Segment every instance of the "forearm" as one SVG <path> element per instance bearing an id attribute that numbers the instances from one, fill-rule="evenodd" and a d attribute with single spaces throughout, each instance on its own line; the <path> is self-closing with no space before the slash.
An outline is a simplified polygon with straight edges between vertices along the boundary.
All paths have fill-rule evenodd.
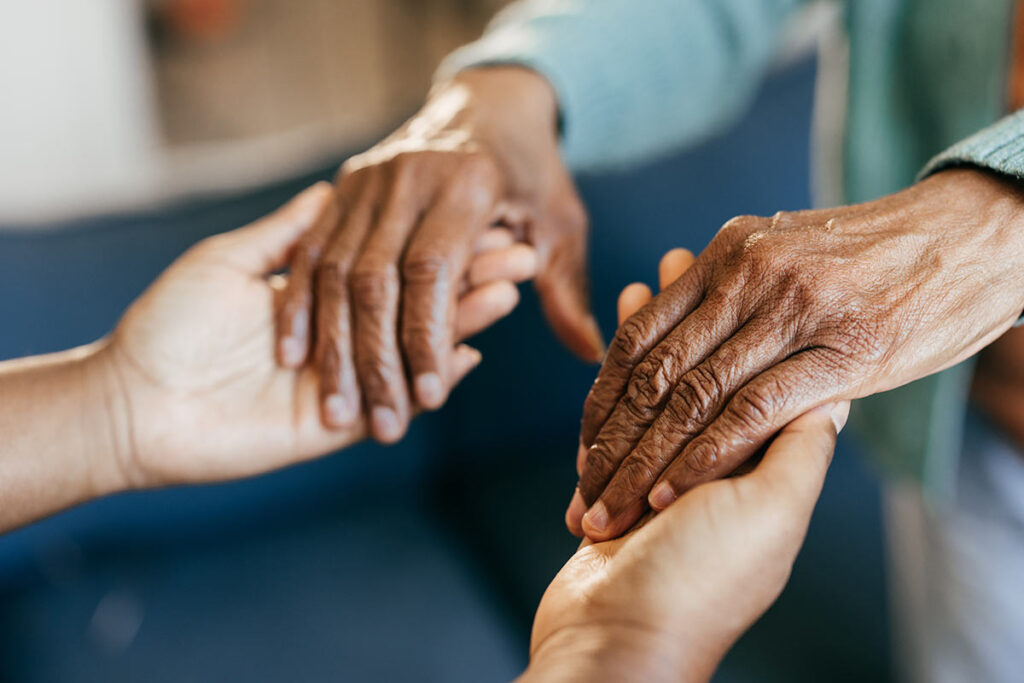
<path id="1" fill-rule="evenodd" d="M 693 682 L 710 680 L 724 652 L 717 649 L 713 652 L 706 648 L 694 648 L 682 639 L 675 639 L 666 632 L 653 633 L 630 624 L 623 624 L 619 626 L 584 627 L 562 630 L 549 637 L 531 653 L 530 664 L 519 680 L 524 683 L 581 682 L 608 680 L 643 680 L 651 683 L 668 682 Z"/>
<path id="2" fill-rule="evenodd" d="M 564 148 L 568 162 L 576 168 L 590 169 L 638 161 L 703 136 L 721 126 L 749 100 L 774 51 L 777 35 L 799 0 L 608 0 L 592 3 L 568 3 L 534 0 L 515 4 L 499 16 L 482 39 L 452 54 L 439 70 L 440 80 L 469 67 L 515 63 L 541 73 L 555 89 L 563 119 Z"/>
<path id="3" fill-rule="evenodd" d="M 112 374 L 107 372 L 102 343 L 63 352 L 0 363 L 0 435 L 0 532 L 4 532 L 68 507 L 117 490 L 120 486 L 119 454 L 127 452 L 128 431 L 117 421 L 119 393 Z"/>

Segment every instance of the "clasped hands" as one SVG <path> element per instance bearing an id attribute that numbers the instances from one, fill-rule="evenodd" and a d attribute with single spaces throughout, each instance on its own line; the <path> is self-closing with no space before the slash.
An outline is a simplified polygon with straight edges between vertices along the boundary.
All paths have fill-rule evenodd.
<path id="1" fill-rule="evenodd" d="M 122 409 L 114 412 L 111 428 L 126 434 L 114 468 L 93 468 L 116 473 L 92 496 L 127 488 L 228 479 L 266 471 L 349 445 L 368 434 L 362 415 L 345 430 L 323 426 L 317 369 L 308 364 L 296 372 L 275 364 L 274 312 L 282 309 L 282 286 L 276 275 L 301 239 L 332 208 L 333 192 L 318 184 L 272 215 L 246 227 L 205 240 L 181 257 L 130 308 L 110 338 L 87 353 L 88 374 L 100 374 L 118 397 Z M 804 535 L 848 406 L 842 404 L 811 412 L 784 429 L 753 473 L 700 486 L 663 514 L 618 540 L 595 544 L 586 541 L 548 588 L 535 620 L 527 680 L 597 680 L 617 677 L 674 680 L 707 678 L 732 642 L 765 610 L 781 591 Z M 473 258 L 476 286 L 467 287 L 457 306 L 456 340 L 495 320 L 515 305 L 514 297 L 496 297 L 494 283 L 529 273 L 516 262 L 522 253 L 503 232 L 490 232 Z M 448 351 L 453 385 L 479 362 L 480 355 L 461 344 Z M 659 273 L 663 284 L 673 281 L 693 262 L 689 253 L 678 249 L 664 257 Z M 625 289 L 619 301 L 620 320 L 649 303 L 650 290 L 636 284 Z"/>

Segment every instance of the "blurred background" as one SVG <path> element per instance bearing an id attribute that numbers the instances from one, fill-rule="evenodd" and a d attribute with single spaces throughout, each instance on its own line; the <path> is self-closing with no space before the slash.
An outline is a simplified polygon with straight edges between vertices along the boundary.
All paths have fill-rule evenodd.
<path id="1" fill-rule="evenodd" d="M 0 538 L 0 681 L 305 681 L 348 680 L 497 681 L 513 679 L 525 665 L 531 618 L 544 587 L 577 545 L 561 522 L 573 483 L 579 409 L 597 368 L 580 364 L 556 344 L 528 291 L 519 310 L 477 341 L 485 359 L 443 411 L 420 420 L 398 447 L 365 446 L 247 482 L 122 495 L 79 508 Z M 11 0 L 0 7 L 0 359 L 47 352 L 94 340 L 111 329 L 123 309 L 172 260 L 197 239 L 256 219 L 390 131 L 422 101 L 435 65 L 449 50 L 477 36 L 503 0 Z M 812 125 L 812 105 L 834 95 L 815 90 L 816 74 L 829 65 L 816 49 L 832 25 L 827 5 L 796 21 L 750 113 L 723 134 L 641 169 L 577 179 L 593 220 L 594 301 L 606 334 L 614 329 L 614 296 L 628 281 L 653 280 L 659 255 L 677 245 L 700 251 L 721 224 L 735 214 L 806 208 L 823 178 L 811 172 Z M 804 549 L 783 597 L 727 657 L 716 681 L 888 680 L 890 676 L 882 536 L 877 481 L 845 433 Z"/>

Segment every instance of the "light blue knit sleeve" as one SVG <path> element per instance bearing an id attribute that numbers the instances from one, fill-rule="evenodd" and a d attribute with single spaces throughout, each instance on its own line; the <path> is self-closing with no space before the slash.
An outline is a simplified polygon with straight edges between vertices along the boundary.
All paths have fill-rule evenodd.
<path id="1" fill-rule="evenodd" d="M 577 170 L 591 170 L 643 161 L 713 133 L 737 116 L 751 97 L 772 56 L 780 30 L 792 10 L 803 0 L 520 0 L 499 13 L 482 38 L 454 52 L 443 63 L 437 75 L 443 79 L 465 68 L 497 64 L 520 64 L 545 75 L 558 95 L 563 125 L 563 150 L 568 163 Z"/>
<path id="2" fill-rule="evenodd" d="M 921 173 L 922 177 L 952 166 L 974 165 L 986 168 L 1019 179 L 1024 179 L 1024 108 L 1000 120 L 988 127 L 952 146 L 932 159 Z"/>

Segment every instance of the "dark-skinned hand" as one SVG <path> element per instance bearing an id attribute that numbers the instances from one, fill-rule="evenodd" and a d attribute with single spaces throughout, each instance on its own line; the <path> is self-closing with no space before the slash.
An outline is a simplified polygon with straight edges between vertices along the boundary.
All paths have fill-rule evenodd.
<path id="1" fill-rule="evenodd" d="M 646 682 L 708 680 L 733 642 L 768 608 L 784 587 L 823 484 L 838 430 L 844 425 L 850 404 L 844 402 L 819 408 L 787 425 L 767 449 L 763 460 L 748 474 L 695 487 L 657 517 L 646 516 L 631 532 L 618 539 L 597 543 L 585 540 L 548 587 L 537 611 L 532 633 L 529 666 L 521 681 L 641 680 Z M 634 284 L 624 289 L 617 302 L 620 322 L 651 300 L 651 291 L 643 284 Z M 664 255 L 658 271 L 662 286 L 675 280 L 693 261 L 691 253 L 680 249 Z"/>
<path id="2" fill-rule="evenodd" d="M 504 225 L 535 251 L 538 290 L 549 321 L 562 341 L 585 360 L 598 361 L 604 350 L 599 331 L 589 309 L 586 273 L 586 214 L 559 155 L 556 104 L 553 91 L 541 76 L 518 67 L 470 70 L 435 88 L 421 111 L 387 139 L 343 164 L 337 179 L 338 212 L 309 233 L 297 248 L 277 332 L 278 362 L 287 367 L 300 367 L 311 355 L 320 375 L 322 418 L 329 427 L 344 428 L 366 410 L 374 437 L 390 443 L 402 437 L 415 406 L 434 409 L 443 404 L 451 387 L 448 352 L 455 338 L 455 311 L 461 284 L 474 275 L 469 268 L 475 242 L 491 224 Z"/>
<path id="3" fill-rule="evenodd" d="M 770 218 L 743 216 L 729 221 L 686 273 L 620 327 L 585 404 L 581 436 L 580 501 L 570 513 L 570 528 L 580 528 L 594 540 L 610 539 L 629 529 L 649 507 L 659 511 L 696 484 L 730 474 L 788 422 L 819 405 L 861 397 L 891 389 L 954 365 L 976 353 L 1008 329 L 1024 309 L 1024 196 L 1015 182 L 979 170 L 957 169 L 942 171 L 905 190 L 871 202 L 838 208 L 777 214 Z"/>

